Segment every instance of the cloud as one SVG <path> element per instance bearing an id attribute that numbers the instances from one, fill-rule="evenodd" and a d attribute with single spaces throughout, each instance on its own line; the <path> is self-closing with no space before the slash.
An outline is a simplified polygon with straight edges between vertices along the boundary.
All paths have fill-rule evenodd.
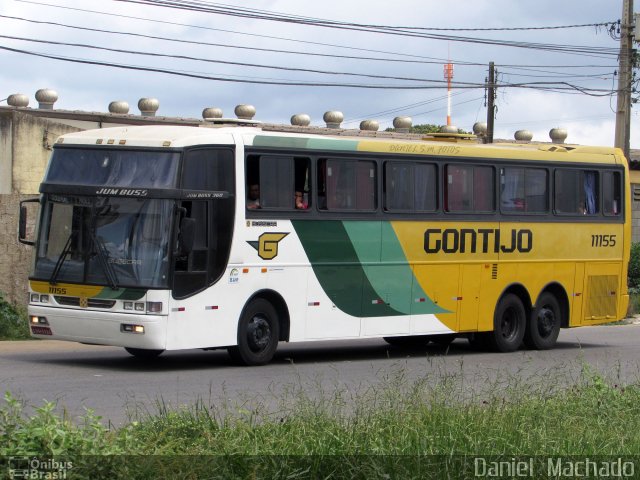
<path id="1" fill-rule="evenodd" d="M 502 80 L 511 82 L 548 80 L 544 65 L 567 65 L 566 70 L 550 69 L 567 75 L 601 73 L 603 78 L 570 78 L 566 80 L 595 88 L 612 88 L 612 82 L 604 78 L 615 69 L 616 57 L 606 59 L 460 42 L 449 42 L 252 20 L 100 0 L 61 0 L 55 5 L 71 9 L 13 1 L 5 1 L 0 14 L 104 29 L 255 48 L 277 48 L 312 53 L 366 57 L 442 59 L 438 64 L 414 64 L 275 53 L 179 43 L 69 29 L 0 18 L 1 34 L 105 46 L 113 48 L 175 54 L 229 61 L 331 71 L 443 80 L 443 62 L 449 55 L 456 64 L 454 82 L 484 83 L 489 61 L 495 61 Z M 58 108 L 105 111 L 110 100 L 127 99 L 134 113 L 138 98 L 152 95 L 160 100 L 160 115 L 198 117 L 205 106 L 219 106 L 231 117 L 235 104 L 252 103 L 256 108 L 258 120 L 287 123 L 292 113 L 310 113 L 313 124 L 322 124 L 322 114 L 329 109 L 341 109 L 352 128 L 365 118 L 375 117 L 383 127 L 390 126 L 394 115 L 412 115 L 415 123 L 444 123 L 446 115 L 445 90 L 386 90 L 325 87 L 299 87 L 247 84 L 190 79 L 162 74 L 69 63 L 0 51 L 0 61 L 7 65 L 0 80 L 0 99 L 19 91 L 32 97 L 37 89 L 50 86 L 60 93 Z M 436 27 L 503 27 L 591 23 L 614 20 L 620 15 L 606 2 L 593 2 L 587 9 L 548 0 L 539 0 L 533 9 L 530 4 L 508 0 L 486 0 L 466 3 L 463 9 L 444 2 L 426 4 L 413 0 L 398 3 L 332 0 L 309 2 L 263 0 L 252 2 L 251 8 L 369 24 Z M 527 128 L 546 141 L 549 128 L 559 125 L 569 128 L 569 142 L 612 144 L 612 114 L 609 99 L 502 88 L 497 99 L 496 135 L 511 138 L 517 128 Z M 0 38 L 0 45 L 69 57 L 162 68 L 237 78 L 401 84 L 401 80 L 384 80 L 304 73 L 163 58 L 154 58 L 74 47 L 35 44 Z M 451 35 L 615 48 L 618 44 L 601 30 L 586 28 L 565 30 L 481 32 L 436 32 Z M 467 91 L 453 90 L 453 118 L 457 126 L 470 130 L 474 121 L 486 119 L 483 87 Z M 597 69 L 571 69 L 571 65 L 605 65 Z M 122 15 L 166 21 L 172 24 L 136 20 Z M 521 70 L 512 65 L 537 65 L 541 68 Z M 73 9 L 105 11 L 115 15 L 102 15 Z M 633 137 L 639 138 L 637 128 L 632 125 Z M 195 25 L 207 28 L 193 28 L 178 24 Z"/>

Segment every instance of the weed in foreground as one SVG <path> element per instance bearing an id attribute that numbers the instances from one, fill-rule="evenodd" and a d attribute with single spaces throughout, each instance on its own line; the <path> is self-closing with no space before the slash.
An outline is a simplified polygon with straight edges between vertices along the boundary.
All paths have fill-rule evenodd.
<path id="1" fill-rule="evenodd" d="M 636 384 L 622 386 L 588 365 L 582 365 L 582 372 L 564 389 L 567 379 L 557 372 L 542 372 L 535 378 L 524 381 L 520 372 L 478 382 L 481 388 L 464 384 L 460 373 L 435 372 L 413 378 L 401 365 L 380 376 L 378 383 L 354 386 L 318 384 L 320 391 L 314 392 L 301 383 L 291 385 L 272 399 L 264 397 L 234 404 L 227 401 L 199 401 L 187 408 L 171 409 L 160 401 L 158 415 L 150 415 L 115 431 L 107 430 L 91 411 L 77 425 L 55 413 L 55 404 L 47 403 L 26 416 L 23 403 L 8 394 L 0 411 L 0 455 L 53 455 L 74 458 L 74 478 L 169 478 L 178 475 L 188 478 L 344 478 L 440 478 L 444 465 L 463 473 L 466 455 L 521 456 L 535 455 L 562 456 L 632 455 L 640 449 L 640 429 L 636 428 L 640 412 L 640 387 Z M 437 461 L 439 470 L 428 469 Z"/>
<path id="2" fill-rule="evenodd" d="M 5 300 L 1 292 L 0 293 L 0 340 L 19 340 L 31 338 L 27 318 L 26 309 L 16 307 Z"/>

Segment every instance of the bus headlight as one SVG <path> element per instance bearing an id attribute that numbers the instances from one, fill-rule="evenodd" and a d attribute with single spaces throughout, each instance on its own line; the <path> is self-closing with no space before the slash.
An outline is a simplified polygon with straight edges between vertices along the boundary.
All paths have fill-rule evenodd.
<path id="1" fill-rule="evenodd" d="M 29 297 L 30 303 L 49 303 L 49 296 L 46 294 L 30 293 Z"/>

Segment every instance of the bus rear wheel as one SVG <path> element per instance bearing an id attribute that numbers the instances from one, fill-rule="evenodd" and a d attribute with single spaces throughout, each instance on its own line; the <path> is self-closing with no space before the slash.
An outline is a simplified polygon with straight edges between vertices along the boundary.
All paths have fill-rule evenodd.
<path id="1" fill-rule="evenodd" d="M 506 294 L 499 301 L 494 314 L 494 328 L 488 338 L 490 347 L 494 350 L 500 352 L 512 352 L 518 349 L 522 344 L 527 323 L 525 307 L 519 297 L 514 294 Z"/>
<path id="2" fill-rule="evenodd" d="M 273 357 L 277 347 L 279 336 L 279 325 L 277 313 L 271 303 L 263 299 L 256 299 L 246 306 L 241 316 L 238 327 L 238 345 L 228 347 L 228 352 L 234 361 L 246 366 L 263 365 L 269 363 Z"/>
<path id="3" fill-rule="evenodd" d="M 162 354 L 165 351 L 163 350 L 142 349 L 138 348 L 125 347 L 125 350 L 131 355 L 137 358 L 142 359 L 150 359 L 155 358 Z"/>
<path id="4" fill-rule="evenodd" d="M 549 292 L 545 292 L 539 297 L 533 310 L 524 335 L 524 342 L 527 347 L 539 350 L 544 350 L 552 348 L 555 344 L 559 334 L 561 323 L 561 310 L 558 302 L 555 296 Z"/>

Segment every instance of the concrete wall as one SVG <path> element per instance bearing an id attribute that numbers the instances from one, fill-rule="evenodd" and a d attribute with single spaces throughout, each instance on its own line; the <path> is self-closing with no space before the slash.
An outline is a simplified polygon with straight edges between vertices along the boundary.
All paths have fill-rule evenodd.
<path id="1" fill-rule="evenodd" d="M 26 305 L 27 299 L 27 279 L 31 265 L 32 247 L 20 244 L 17 240 L 17 230 L 20 200 L 31 197 L 31 195 L 8 194 L 10 195 L 0 195 L 0 217 L 2 224 L 0 231 L 0 289 L 5 299 L 12 303 Z"/>
<path id="2" fill-rule="evenodd" d="M 20 200 L 37 195 L 54 141 L 63 134 L 81 130 L 46 118 L 40 118 L 18 111 L 0 114 L 0 221 L 3 225 L 0 229 L 0 291 L 9 302 L 20 304 L 26 304 L 27 285 L 32 255 L 32 248 L 21 244 L 17 240 L 17 230 Z"/>
<path id="3" fill-rule="evenodd" d="M 49 119 L 36 117 L 20 112 L 15 112 L 13 120 L 13 143 L 12 156 L 14 160 L 12 167 L 12 193 L 29 194 L 37 194 L 39 189 L 53 145 L 59 136 L 68 133 L 80 131 L 81 129 L 63 124 Z"/>
<path id="4" fill-rule="evenodd" d="M 8 194 L 12 193 L 12 149 L 13 141 L 12 128 L 13 122 L 12 115 L 2 112 L 0 115 L 0 194 Z"/>

